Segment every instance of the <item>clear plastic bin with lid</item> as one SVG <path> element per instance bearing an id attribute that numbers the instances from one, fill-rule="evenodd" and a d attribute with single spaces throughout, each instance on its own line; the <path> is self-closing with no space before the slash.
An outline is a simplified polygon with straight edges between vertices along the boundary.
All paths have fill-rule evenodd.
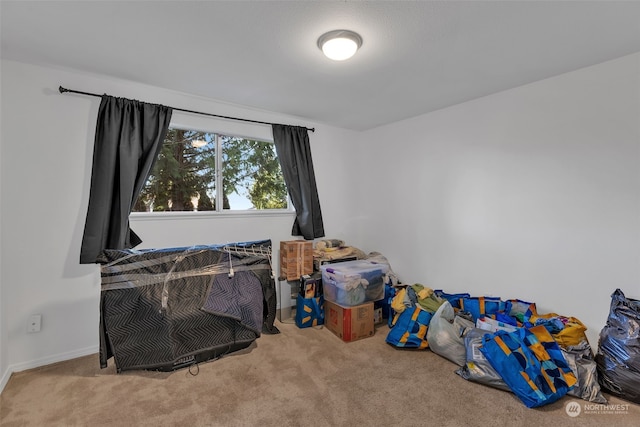
<path id="1" fill-rule="evenodd" d="M 369 301 L 377 301 L 384 298 L 384 285 L 385 277 L 389 270 L 389 265 L 365 260 L 350 261 L 330 264 L 320 266 L 322 274 L 324 298 L 343 306 L 354 306 L 362 304 Z"/>

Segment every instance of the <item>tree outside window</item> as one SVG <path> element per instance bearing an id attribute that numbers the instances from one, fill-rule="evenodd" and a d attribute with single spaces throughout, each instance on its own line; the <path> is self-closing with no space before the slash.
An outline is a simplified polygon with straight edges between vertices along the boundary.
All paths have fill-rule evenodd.
<path id="1" fill-rule="evenodd" d="M 200 131 L 170 128 L 158 158 L 134 207 L 133 212 L 253 210 L 287 209 L 288 205 L 286 188 L 273 143 Z M 216 174 L 217 169 L 221 171 L 220 175 Z M 219 199 L 221 208 L 216 205 Z M 219 159 L 215 153 L 221 153 Z"/>

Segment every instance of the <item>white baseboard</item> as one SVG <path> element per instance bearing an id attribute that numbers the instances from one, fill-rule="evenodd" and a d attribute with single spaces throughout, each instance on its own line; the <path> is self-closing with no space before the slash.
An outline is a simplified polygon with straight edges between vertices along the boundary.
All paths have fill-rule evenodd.
<path id="1" fill-rule="evenodd" d="M 99 346 L 92 346 L 81 349 L 49 356 L 42 358 L 10 365 L 3 374 L 0 380 L 0 393 L 3 391 L 10 378 L 12 373 L 40 367 L 64 361 L 97 353 L 99 352 Z"/>
<path id="2" fill-rule="evenodd" d="M 0 394 L 1 394 L 9 380 L 10 377 L 12 373 L 12 371 L 8 368 L 2 375 L 2 376 L 0 379 Z"/>

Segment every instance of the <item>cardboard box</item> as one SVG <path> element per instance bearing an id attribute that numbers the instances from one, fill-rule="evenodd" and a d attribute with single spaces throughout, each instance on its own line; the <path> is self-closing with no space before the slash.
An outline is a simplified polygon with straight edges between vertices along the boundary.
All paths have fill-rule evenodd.
<path id="1" fill-rule="evenodd" d="M 345 307 L 329 301 L 325 301 L 325 326 L 336 335 L 344 341 L 349 342 L 369 337 L 374 335 L 374 306 L 373 302 L 368 302 L 357 306 Z"/>
<path id="2" fill-rule="evenodd" d="M 302 275 L 313 273 L 313 247 L 311 241 L 297 240 L 292 241 L 280 241 L 280 279 L 285 279 L 289 281 L 299 280 Z"/>

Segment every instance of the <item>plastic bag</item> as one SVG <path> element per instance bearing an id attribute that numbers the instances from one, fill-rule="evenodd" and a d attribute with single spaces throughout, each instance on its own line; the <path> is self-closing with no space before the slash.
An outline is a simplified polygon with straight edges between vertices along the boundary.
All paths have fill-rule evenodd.
<path id="1" fill-rule="evenodd" d="M 466 293 L 462 293 L 450 294 L 446 293 L 442 290 L 434 290 L 435 295 L 450 302 L 452 307 L 458 309 L 460 308 L 460 298 L 470 298 L 470 294 Z"/>
<path id="2" fill-rule="evenodd" d="M 476 322 L 476 327 L 491 333 L 501 330 L 508 332 L 512 332 L 516 330 L 516 327 L 494 319 L 484 316 L 479 317 Z"/>
<path id="3" fill-rule="evenodd" d="M 423 349 L 428 348 L 427 333 L 432 314 L 416 306 L 411 308 L 406 308 L 403 312 L 399 314 L 393 326 L 390 330 L 386 338 L 386 342 L 397 347 Z"/>
<path id="4" fill-rule="evenodd" d="M 529 329 L 521 328 L 511 333 L 499 331 L 492 335 L 484 335 L 480 350 L 518 398 L 529 408 L 542 406 L 556 401 L 565 395 L 578 381 L 566 361 L 558 345 L 544 326 L 538 326 Z"/>
<path id="5" fill-rule="evenodd" d="M 512 391 L 480 351 L 482 343 L 482 338 L 489 333 L 483 329 L 473 328 L 466 331 L 464 339 L 466 360 L 464 365 L 455 372 L 466 380 L 482 384 L 506 391 Z"/>
<path id="6" fill-rule="evenodd" d="M 580 345 L 581 342 L 587 340 L 585 333 L 587 329 L 585 325 L 578 319 L 574 317 L 566 317 L 554 313 L 535 315 L 530 318 L 530 322 L 536 325 L 544 324 L 551 333 L 558 344 L 565 347 Z M 561 325 L 555 330 L 554 331 L 555 324 Z"/>
<path id="7" fill-rule="evenodd" d="M 533 316 L 537 314 L 536 303 L 524 301 L 517 299 L 506 300 L 506 306 L 505 311 L 508 315 L 517 319 L 521 323 L 519 326 L 526 322 Z"/>
<path id="8" fill-rule="evenodd" d="M 621 290 L 617 289 L 611 296 L 610 312 L 605 326 L 600 333 L 598 352 L 595 358 L 597 364 L 599 380 L 602 387 L 613 394 L 624 399 L 640 404 L 640 301 L 625 297 Z"/>
<path id="9" fill-rule="evenodd" d="M 500 298 L 494 297 L 472 297 L 466 298 L 460 298 L 460 309 L 471 313 L 475 322 L 481 315 L 493 314 L 505 310 L 506 304 Z"/>
<path id="10" fill-rule="evenodd" d="M 597 366 L 592 354 L 591 347 L 587 341 L 584 341 L 577 346 L 571 346 L 567 348 L 561 348 L 564 356 L 576 377 L 578 382 L 574 388 L 567 393 L 568 394 L 582 399 L 588 401 L 603 404 L 607 403 L 606 398 L 602 395 L 600 386 L 598 382 Z"/>
<path id="11" fill-rule="evenodd" d="M 299 328 L 305 328 L 314 326 L 323 325 L 325 316 L 324 311 L 324 300 L 323 296 L 311 298 L 305 298 L 299 294 L 297 296 L 295 322 Z"/>
<path id="12" fill-rule="evenodd" d="M 427 339 L 429 344 L 429 348 L 435 353 L 455 363 L 459 366 L 463 366 L 466 361 L 466 352 L 464 344 L 464 331 L 469 328 L 473 327 L 473 323 L 461 317 L 455 316 L 454 310 L 451 304 L 446 300 L 436 312 L 431 319 L 427 333 Z"/>

